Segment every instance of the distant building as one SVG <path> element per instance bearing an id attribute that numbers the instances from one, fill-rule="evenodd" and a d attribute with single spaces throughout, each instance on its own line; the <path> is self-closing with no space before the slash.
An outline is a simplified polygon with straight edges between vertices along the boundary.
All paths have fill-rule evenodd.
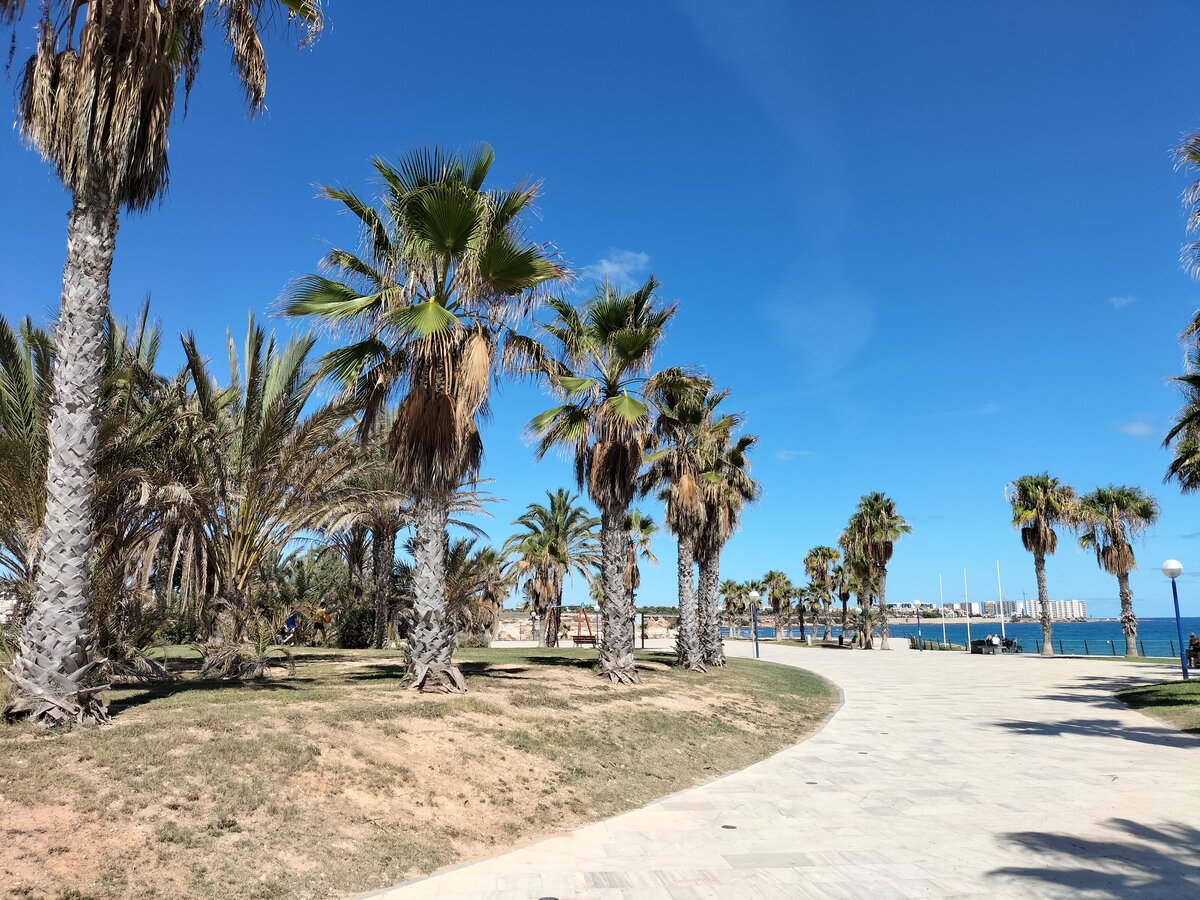
<path id="1" fill-rule="evenodd" d="M 1051 621 L 1077 619 L 1087 619 L 1086 601 L 1078 600 L 1049 600 L 1048 603 Z M 1027 601 L 1027 616 L 1037 619 L 1041 616 L 1040 600 Z"/>
<path id="2" fill-rule="evenodd" d="M 1012 618 L 1023 614 L 1024 610 L 1024 604 L 1019 601 L 992 601 L 983 601 L 983 615 L 988 616 L 999 616 L 1002 612 L 1005 617 Z"/>
<path id="3" fill-rule="evenodd" d="M 953 611 L 962 616 L 971 615 L 980 615 L 980 604 L 973 602 L 969 603 L 963 602 L 945 604 L 946 610 Z"/>

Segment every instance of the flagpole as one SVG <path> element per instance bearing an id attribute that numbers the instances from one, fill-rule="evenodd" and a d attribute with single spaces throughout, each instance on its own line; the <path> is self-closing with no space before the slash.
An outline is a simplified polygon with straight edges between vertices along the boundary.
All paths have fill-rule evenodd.
<path id="1" fill-rule="evenodd" d="M 1000 621 L 1002 641 L 1006 639 L 1001 580 L 999 560 L 996 560 L 998 591 L 998 606 Z"/>
<path id="2" fill-rule="evenodd" d="M 967 571 L 964 567 L 964 598 L 967 616 L 967 648 L 969 653 L 971 647 L 971 608 L 968 594 L 967 581 Z"/>
<path id="3" fill-rule="evenodd" d="M 943 644 L 948 644 L 946 628 L 946 620 L 942 576 L 939 572 L 939 597 L 942 617 L 943 635 Z"/>

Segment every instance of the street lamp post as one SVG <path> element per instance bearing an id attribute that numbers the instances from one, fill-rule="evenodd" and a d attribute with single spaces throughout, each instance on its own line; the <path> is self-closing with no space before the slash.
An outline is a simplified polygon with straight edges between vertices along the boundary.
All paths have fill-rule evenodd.
<path id="1" fill-rule="evenodd" d="M 1177 635 L 1180 646 L 1180 660 L 1183 680 L 1189 680 L 1189 672 L 1187 662 L 1187 648 L 1183 640 L 1180 612 L 1176 580 L 1183 573 L 1183 566 L 1178 560 L 1170 559 L 1162 563 L 1161 570 L 1164 575 L 1170 579 L 1172 588 Z"/>
<path id="2" fill-rule="evenodd" d="M 918 646 L 919 652 L 923 652 L 923 642 L 921 628 L 920 605 L 920 600 L 915 600 Z"/>
<path id="3" fill-rule="evenodd" d="M 752 621 L 752 628 L 754 643 L 755 658 L 759 658 L 759 638 L 757 626 L 757 611 L 758 601 L 761 595 L 757 590 L 751 590 L 747 596 L 751 603 Z"/>

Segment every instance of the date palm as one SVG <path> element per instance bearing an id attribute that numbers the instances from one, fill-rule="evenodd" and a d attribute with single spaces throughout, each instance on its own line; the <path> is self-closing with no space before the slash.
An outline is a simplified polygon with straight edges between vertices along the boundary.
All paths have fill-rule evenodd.
<path id="1" fill-rule="evenodd" d="M 831 567 L 841 557 L 837 548 L 821 545 L 809 550 L 802 561 L 805 571 L 816 592 L 816 597 L 824 619 L 823 626 L 823 640 L 829 640 L 831 636 L 830 610 L 834 586 L 834 582 Z"/>
<path id="2" fill-rule="evenodd" d="M 108 720 L 92 683 L 98 666 L 90 610 L 92 594 L 89 568 L 96 543 L 92 502 L 98 437 L 102 331 L 108 311 L 110 276 L 120 210 L 144 211 L 163 195 L 168 182 L 168 132 L 180 79 L 185 96 L 194 84 L 203 53 L 205 28 L 215 25 L 232 49 L 234 69 L 252 113 L 261 107 L 266 91 L 266 62 L 258 31 L 278 12 L 305 20 L 313 34 L 321 24 L 315 0 L 49 0 L 38 4 L 36 49 L 24 64 L 17 100 L 17 119 L 21 135 L 53 165 L 72 198 L 56 345 L 53 399 L 49 415 L 47 485 L 44 534 L 35 600 L 22 628 L 15 671 L 19 673 L 18 697 L 7 714 L 27 717 L 42 725 L 67 725 Z M 0 0 L 0 22 L 20 26 L 26 6 L 24 0 Z"/>
<path id="3" fill-rule="evenodd" d="M 759 487 L 750 475 L 749 453 L 757 441 L 756 435 L 744 434 L 734 437 L 727 432 L 724 446 L 713 447 L 701 480 L 705 490 L 705 525 L 698 538 L 700 627 L 702 660 L 706 666 L 719 667 L 726 663 L 720 629 L 720 557 L 726 544 L 737 530 L 744 507 L 759 497 Z"/>
<path id="4" fill-rule="evenodd" d="M 349 331 L 359 339 L 326 355 L 325 368 L 362 409 L 362 429 L 369 431 L 378 412 L 392 395 L 400 398 L 390 433 L 391 458 L 401 484 L 414 498 L 415 542 L 413 581 L 415 597 L 408 638 L 406 684 L 418 690 L 465 691 L 462 675 L 452 663 L 453 641 L 445 597 L 445 536 L 451 495 L 462 480 L 478 474 L 482 453 L 478 419 L 486 413 L 491 383 L 499 373 L 512 326 L 535 306 L 540 291 L 566 274 L 553 251 L 524 237 L 524 221 L 538 192 L 538 184 L 523 184 L 511 190 L 489 190 L 485 186 L 494 157 L 490 146 L 466 153 L 419 149 L 393 164 L 376 158 L 374 166 L 385 187 L 380 210 L 348 191 L 324 187 L 323 193 L 353 215 L 362 229 L 362 254 L 333 248 L 321 263 L 328 275 L 311 275 L 299 280 L 290 291 L 285 314 L 318 317 L 336 331 Z"/>
<path id="5" fill-rule="evenodd" d="M 1042 655 L 1053 656 L 1052 637 L 1052 625 L 1045 567 L 1046 556 L 1056 553 L 1058 544 L 1057 527 L 1071 527 L 1077 519 L 1077 498 L 1073 489 L 1046 473 L 1022 476 L 1008 486 L 1007 495 L 1011 506 L 1013 527 L 1020 530 L 1023 547 L 1033 555 L 1040 610 L 1040 621 L 1042 632 Z"/>
<path id="6" fill-rule="evenodd" d="M 1126 645 L 1125 656 L 1137 656 L 1137 619 L 1133 608 L 1129 574 L 1137 566 L 1132 544 L 1157 522 L 1160 507 L 1155 499 L 1139 487 L 1109 485 L 1082 496 L 1079 507 L 1080 547 L 1094 550 L 1099 567 L 1117 577 L 1121 607 L 1121 619 Z"/>
<path id="7" fill-rule="evenodd" d="M 665 503 L 665 522 L 678 541 L 677 565 L 679 624 L 676 649 L 678 664 L 693 671 L 704 671 L 698 620 L 707 618 L 698 612 L 695 579 L 695 545 L 707 521 L 708 506 L 705 502 L 705 478 L 721 448 L 728 444 L 730 430 L 740 422 L 740 416 L 718 412 L 729 391 L 714 392 L 705 381 L 683 390 L 661 389 L 653 397 L 656 410 L 655 435 L 661 449 L 653 455 L 651 464 L 642 481 L 643 491 L 661 488 L 660 498 Z"/>
<path id="8" fill-rule="evenodd" d="M 599 545 L 595 534 L 600 521 L 579 503 L 579 496 L 561 488 L 554 492 L 546 491 L 547 503 L 532 503 L 513 524 L 523 529 L 512 536 L 504 545 L 504 553 L 515 557 L 514 566 L 520 583 L 533 583 L 530 593 L 540 620 L 545 618 L 548 610 L 553 610 L 553 621 L 545 630 L 546 646 L 557 646 L 564 581 L 575 573 L 590 582 L 594 568 L 599 562 Z"/>
<path id="9" fill-rule="evenodd" d="M 857 533 L 860 549 L 871 567 L 874 591 L 878 601 L 878 620 L 881 636 L 881 649 L 890 650 L 886 595 L 887 566 L 893 555 L 895 542 L 906 534 L 911 533 L 911 526 L 898 514 L 894 500 L 879 492 L 872 492 L 862 497 L 852 520 L 852 527 Z"/>
<path id="10" fill-rule="evenodd" d="M 532 339 L 514 343 L 530 373 L 536 373 L 562 403 L 537 415 L 528 425 L 536 440 L 538 459 L 555 448 L 564 448 L 574 456 L 576 480 L 600 510 L 604 627 L 600 651 L 600 674 L 617 684 L 639 682 L 634 659 L 634 611 L 623 578 L 626 556 L 625 518 L 634 497 L 653 431 L 649 398 L 664 387 L 685 387 L 693 381 L 691 374 L 677 368 L 652 373 L 654 355 L 677 308 L 657 301 L 658 282 L 652 275 L 643 286 L 632 292 L 623 292 L 607 281 L 579 309 L 561 300 L 549 301 L 555 318 L 542 328 L 553 346 L 553 356 Z"/>
<path id="11" fill-rule="evenodd" d="M 767 595 L 767 603 L 776 616 L 776 639 L 782 639 L 782 629 L 778 626 L 786 612 L 788 633 L 790 634 L 792 605 L 797 596 L 797 590 L 785 573 L 778 570 L 768 570 L 758 582 L 759 590 Z M 800 627 L 802 640 L 805 633 L 803 611 L 801 611 Z"/>

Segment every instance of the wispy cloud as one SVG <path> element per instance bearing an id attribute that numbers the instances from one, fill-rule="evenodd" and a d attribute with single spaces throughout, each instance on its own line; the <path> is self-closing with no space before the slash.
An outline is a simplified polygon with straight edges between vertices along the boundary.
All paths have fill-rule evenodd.
<path id="1" fill-rule="evenodd" d="M 639 285 L 644 279 L 649 270 L 650 258 L 648 254 L 643 252 L 611 248 L 606 256 L 596 262 L 583 268 L 580 274 L 585 281 L 601 281 L 606 278 L 615 285 L 624 289 L 630 289 Z"/>
<path id="2" fill-rule="evenodd" d="M 1193 539 L 1200 538 L 1200 532 L 1192 532 L 1179 535 L 1180 539 Z"/>
<path id="3" fill-rule="evenodd" d="M 1137 302 L 1138 298 L 1133 295 L 1110 296 L 1108 303 L 1115 310 L 1121 310 Z"/>
<path id="4" fill-rule="evenodd" d="M 1135 420 L 1130 422 L 1124 423 L 1118 426 L 1120 431 L 1129 436 L 1141 438 L 1150 436 L 1153 432 L 1153 427 L 1147 422 L 1140 420 Z"/>
<path id="5" fill-rule="evenodd" d="M 950 410 L 927 414 L 920 418 L 927 419 L 936 419 L 959 418 L 994 415 L 1001 411 L 1000 405 L 994 402 L 989 402 L 977 407 Z"/>
<path id="6" fill-rule="evenodd" d="M 782 450 L 775 453 L 775 459 L 783 461 L 792 461 L 804 457 L 814 457 L 817 455 L 815 451 L 805 450 Z"/>

